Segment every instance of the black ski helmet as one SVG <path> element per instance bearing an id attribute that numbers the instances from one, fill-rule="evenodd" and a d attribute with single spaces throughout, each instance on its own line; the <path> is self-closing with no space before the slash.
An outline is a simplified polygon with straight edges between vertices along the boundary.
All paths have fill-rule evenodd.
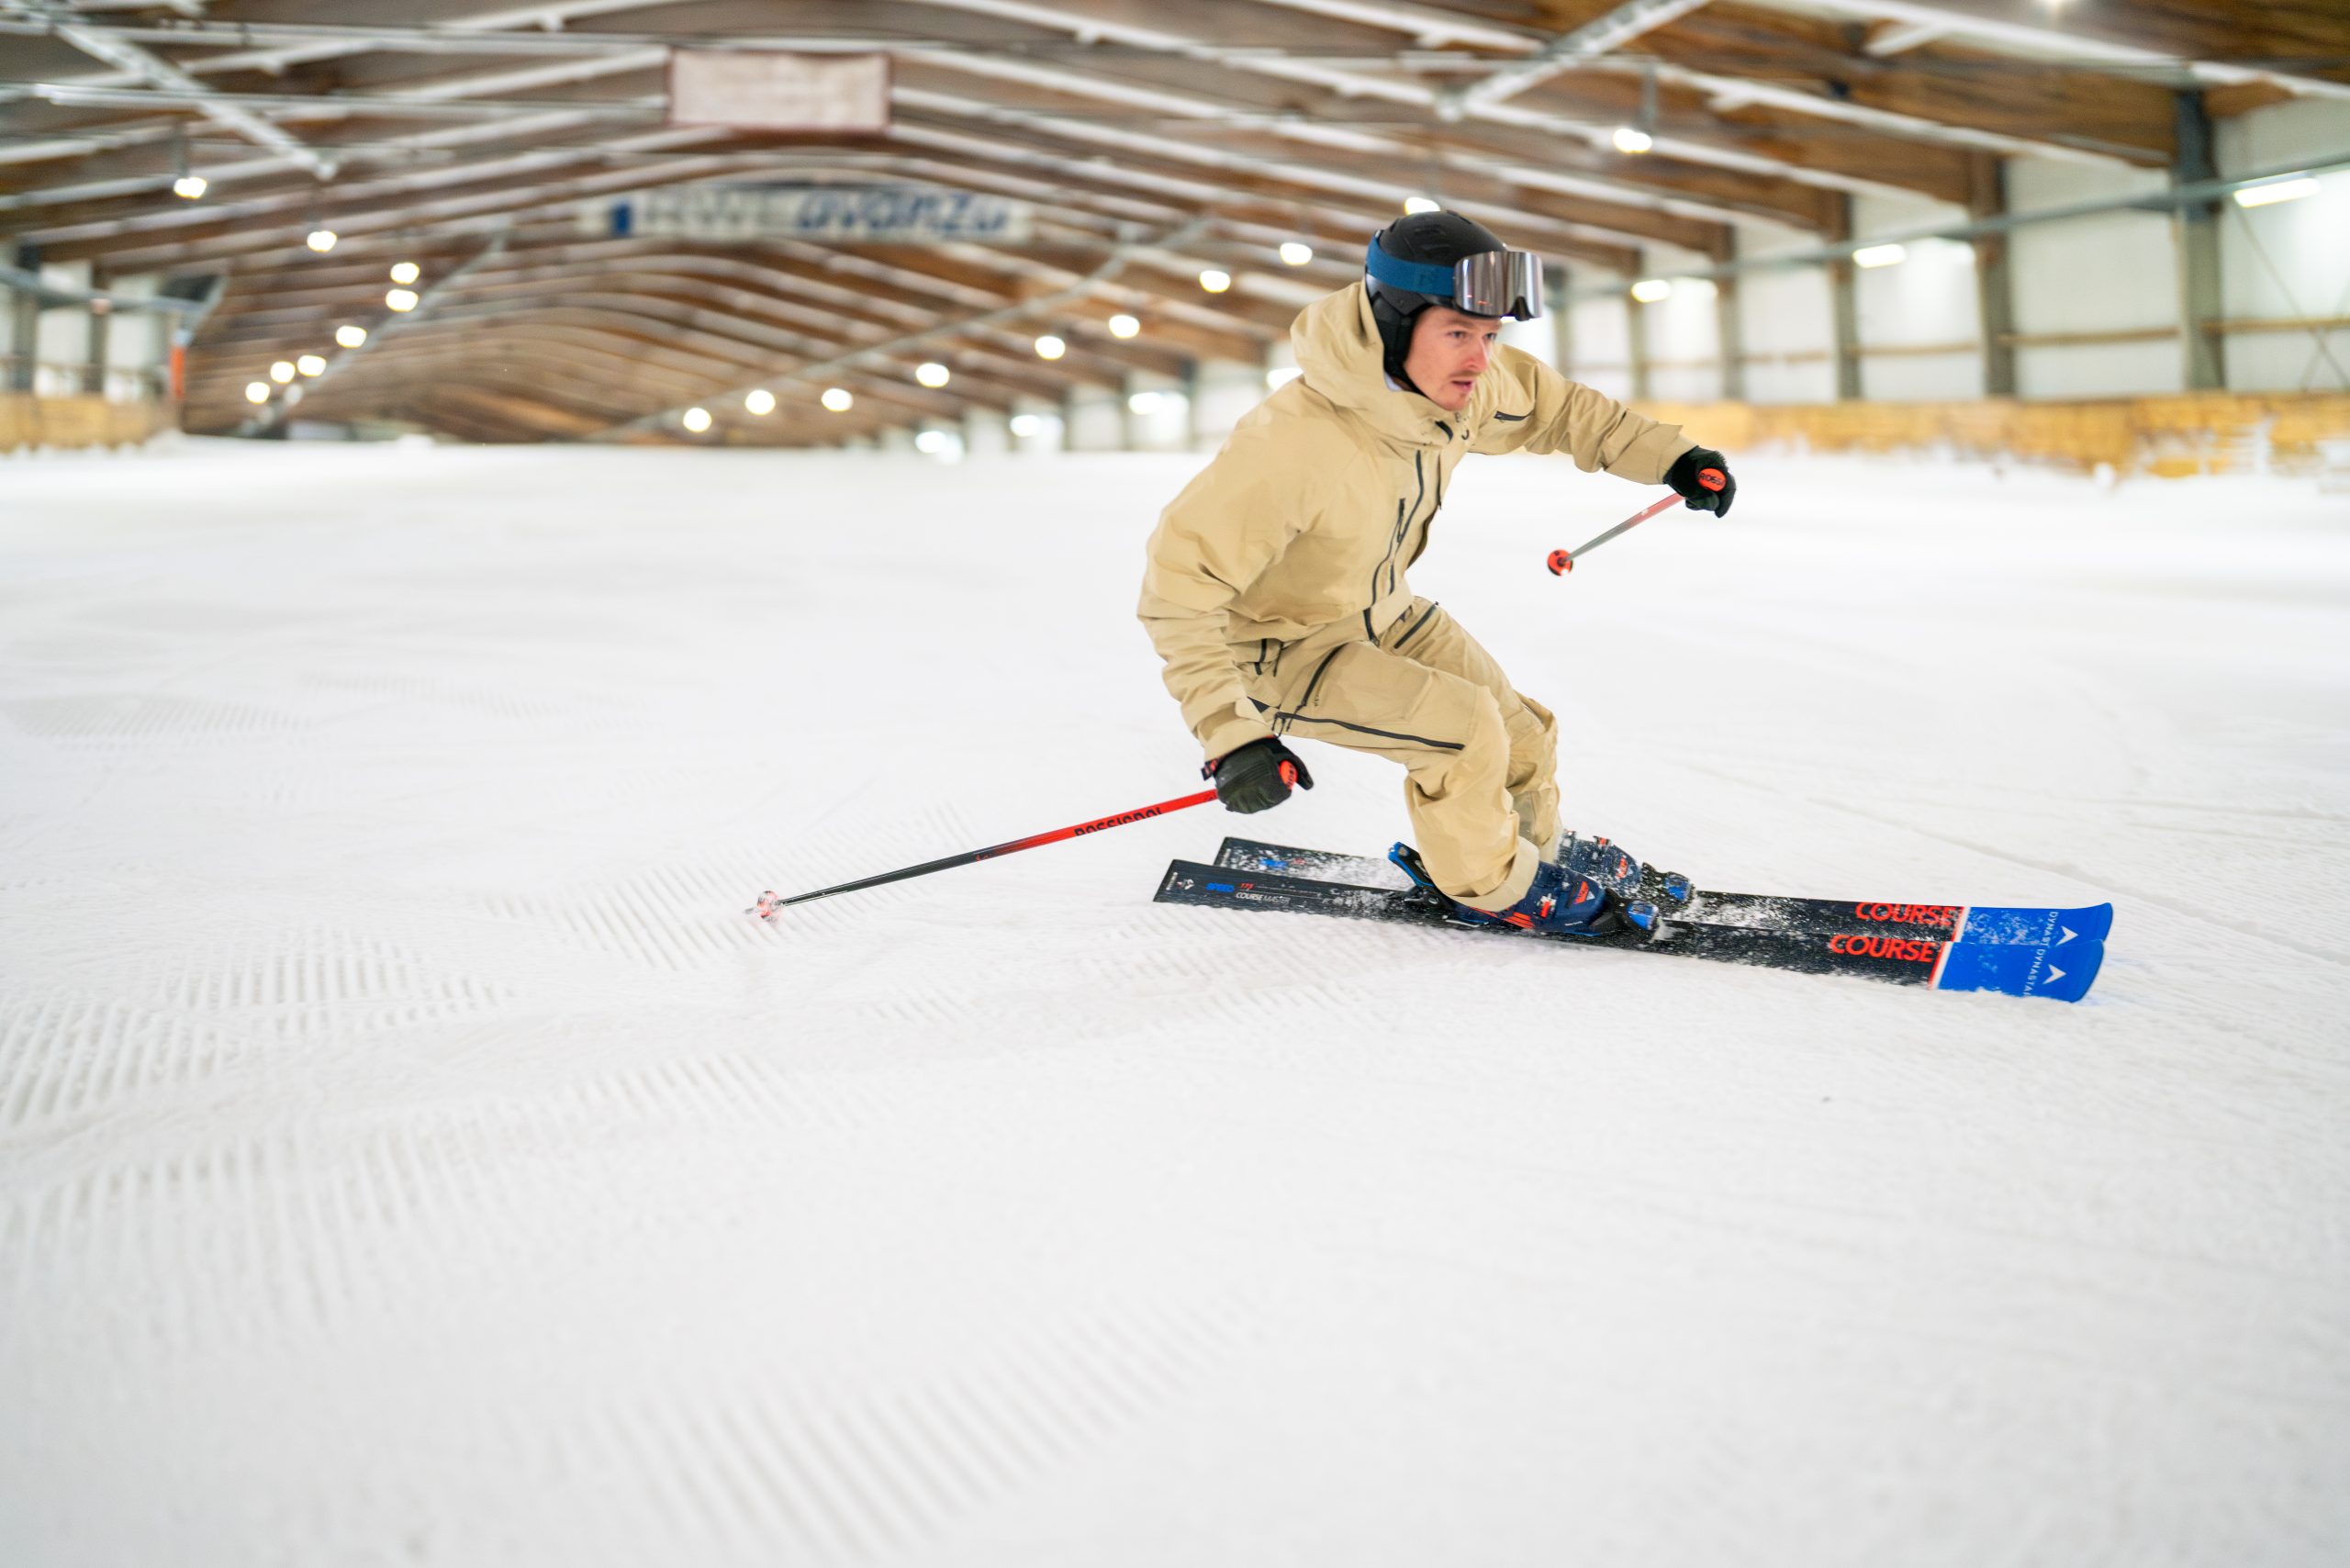
<path id="1" fill-rule="evenodd" d="M 1375 234 L 1372 244 L 1398 261 L 1449 267 L 1468 256 L 1509 249 L 1498 237 L 1475 221 L 1457 212 L 1440 210 L 1406 215 Z M 1376 280 L 1366 271 L 1365 281 L 1384 350 L 1383 368 L 1389 376 L 1407 386 L 1412 385 L 1404 369 L 1416 317 L 1431 304 L 1458 308 L 1452 296 L 1412 291 Z"/>

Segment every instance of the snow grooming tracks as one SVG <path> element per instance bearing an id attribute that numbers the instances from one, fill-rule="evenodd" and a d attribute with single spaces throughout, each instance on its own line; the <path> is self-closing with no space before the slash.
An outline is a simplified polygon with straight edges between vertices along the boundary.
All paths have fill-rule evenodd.
<path id="1" fill-rule="evenodd" d="M 2072 1002 L 2085 997 L 2102 962 L 2102 942 L 2069 932 L 2058 943 L 1942 941 L 1869 930 L 1775 931 L 1666 916 L 1652 932 L 1631 931 L 1607 937 L 1557 936 L 1505 926 L 1467 926 L 1451 920 L 1442 904 L 1417 890 L 1362 886 L 1178 860 L 1170 864 L 1154 901 L 1237 909 L 1269 909 L 1446 928 L 1497 938 L 1543 940 L 1639 952 L 1660 952 L 1789 971 L 1836 975 L 1946 991 L 1983 991 Z"/>

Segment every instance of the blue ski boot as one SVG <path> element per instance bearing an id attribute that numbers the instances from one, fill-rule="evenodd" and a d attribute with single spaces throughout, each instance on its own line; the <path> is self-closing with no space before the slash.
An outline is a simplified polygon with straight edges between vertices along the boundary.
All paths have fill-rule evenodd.
<path id="1" fill-rule="evenodd" d="M 1646 901 L 1670 911 L 1686 907 L 1695 891 L 1687 877 L 1647 866 L 1606 837 L 1585 838 L 1571 832 L 1563 835 L 1558 846 L 1557 864 L 1568 876 L 1587 878 L 1628 902 Z"/>
<path id="2" fill-rule="evenodd" d="M 1445 902 L 1450 916 L 1461 924 L 1475 925 L 1507 925 L 1543 935 L 1595 937 L 1614 936 L 1628 929 L 1653 930 L 1657 918 L 1654 904 L 1624 901 L 1589 877 L 1568 872 L 1561 864 L 1540 862 L 1527 895 L 1507 909 L 1493 913 L 1464 904 L 1443 894 L 1429 876 L 1416 849 L 1400 842 L 1391 849 L 1389 858 L 1419 887 Z"/>

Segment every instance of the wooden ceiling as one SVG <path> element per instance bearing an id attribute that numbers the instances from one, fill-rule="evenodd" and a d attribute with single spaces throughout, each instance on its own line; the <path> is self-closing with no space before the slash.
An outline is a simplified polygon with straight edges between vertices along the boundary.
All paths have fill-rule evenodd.
<path id="1" fill-rule="evenodd" d="M 546 0 L 540 4 L 289 0 L 0 0 L 0 238 L 23 263 L 89 261 L 97 288 L 135 274 L 223 280 L 190 350 L 185 422 L 196 431 L 261 428 L 243 389 L 276 361 L 315 352 L 331 362 L 299 404 L 301 419 L 401 420 L 480 441 L 623 439 L 814 444 L 1185 368 L 1204 358 L 1259 363 L 1303 300 L 1357 276 L 1361 241 L 1416 193 L 1472 210 L 1523 247 L 1628 274 L 1653 244 L 1726 256 L 1734 221 L 1764 218 L 1828 241 L 1844 237 L 1855 192 L 1978 200 L 1988 158 L 2029 153 L 2116 168 L 2172 163 L 2182 89 L 2221 116 L 2301 95 L 2350 98 L 2350 8 L 2338 0 L 2273 0 L 2258 7 L 2178 0 Z M 1019 197 L 1037 214 L 1031 244 L 925 248 L 583 238 L 576 210 L 596 196 L 702 181 L 926 185 Z M 870 49 L 893 56 L 891 129 L 831 141 L 666 123 L 669 46 Z M 392 262 L 417 262 L 423 308 L 397 317 L 384 303 Z M 1637 122 L 1655 137 L 1645 155 L 1617 151 L 1610 133 Z M 719 417 L 706 436 L 688 437 L 676 416 L 697 403 Z M 924 388 L 911 373 L 924 359 L 952 367 L 946 388 Z M 375 334 L 363 350 L 337 350 L 332 331 L 347 322 Z M 775 386 L 773 415 L 744 413 L 743 392 Z M 833 384 L 857 399 L 838 415 L 815 401 Z M 1275 251 L 1292 238 L 1317 253 L 1293 269 Z M 1030 346 L 1046 330 L 1070 345 L 1048 363 Z M 183 172 L 210 182 L 194 202 L 172 194 Z M 1194 281 L 1210 265 L 1237 279 L 1219 296 Z M 1106 329 L 1121 310 L 1147 324 L 1132 340 Z M 326 255 L 304 244 L 322 226 L 340 237 Z"/>

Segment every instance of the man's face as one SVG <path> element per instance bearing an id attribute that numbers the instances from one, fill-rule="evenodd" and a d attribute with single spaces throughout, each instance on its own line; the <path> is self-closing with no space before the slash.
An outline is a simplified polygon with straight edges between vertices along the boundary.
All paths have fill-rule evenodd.
<path id="1" fill-rule="evenodd" d="M 1477 381 L 1488 366 L 1499 332 L 1498 320 L 1469 315 L 1449 307 L 1430 305 L 1417 315 L 1404 365 L 1409 380 L 1427 398 L 1448 411 L 1458 411 L 1470 400 Z"/>

